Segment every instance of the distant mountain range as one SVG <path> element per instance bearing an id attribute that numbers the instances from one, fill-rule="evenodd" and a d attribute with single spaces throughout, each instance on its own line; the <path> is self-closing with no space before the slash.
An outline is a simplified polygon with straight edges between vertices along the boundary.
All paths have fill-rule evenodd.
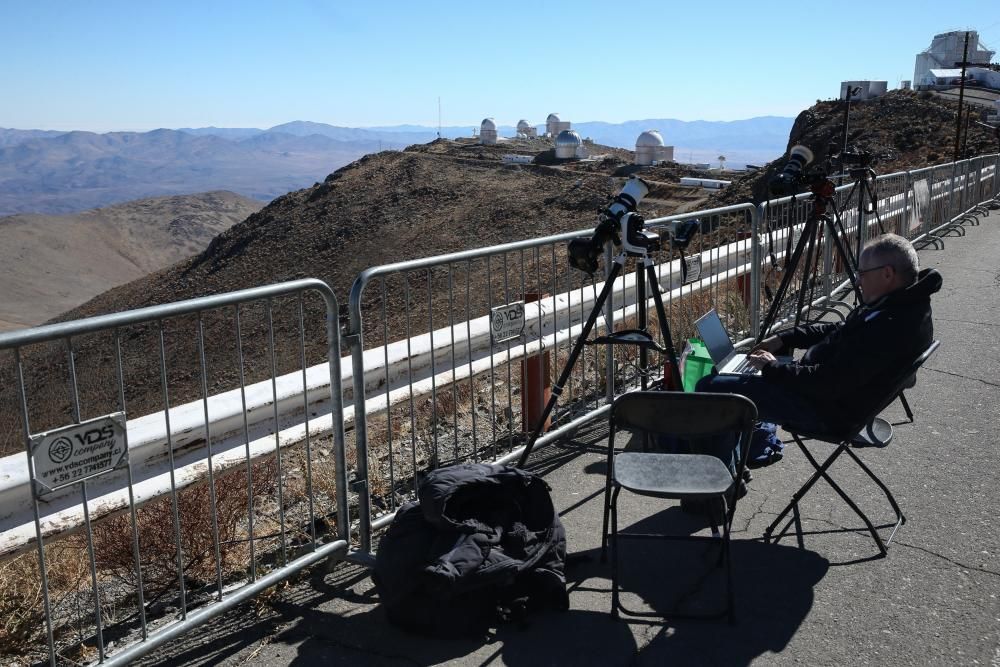
<path id="1" fill-rule="evenodd" d="M 138 278 L 202 251 L 215 236 L 259 210 L 264 204 L 229 192 L 209 192 L 192 195 L 163 197 L 132 201 L 69 215 L 24 214 L 0 218 L 0 331 L 37 325 L 115 286 Z"/>
<path id="2" fill-rule="evenodd" d="M 67 213 L 145 197 L 225 190 L 263 201 L 323 180 L 330 173 L 366 154 L 428 142 L 438 137 L 438 128 L 415 125 L 361 128 L 341 127 L 306 121 L 294 121 L 267 129 L 206 127 L 106 133 L 0 129 L 0 216 L 18 213 Z M 677 161 L 714 162 L 717 155 L 724 154 L 730 167 L 773 159 L 783 153 L 794 118 L 762 117 L 728 122 L 646 119 L 622 123 L 584 122 L 572 126 L 583 136 L 601 144 L 631 149 L 642 130 L 659 129 L 668 145 L 674 145 Z M 441 127 L 441 135 L 448 138 L 471 136 L 477 128 L 466 126 Z M 515 136 L 514 126 L 500 126 L 500 136 Z"/>

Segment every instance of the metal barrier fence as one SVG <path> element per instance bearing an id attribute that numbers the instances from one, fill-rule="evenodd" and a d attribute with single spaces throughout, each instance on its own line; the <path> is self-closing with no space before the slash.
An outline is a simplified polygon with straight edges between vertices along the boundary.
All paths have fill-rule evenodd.
<path id="1" fill-rule="evenodd" d="M 388 524 L 400 503 L 412 497 L 423 473 L 439 465 L 478 460 L 512 461 L 520 452 L 604 282 L 568 268 L 564 249 L 568 240 L 590 234 L 584 231 L 372 268 L 358 277 L 349 297 L 349 340 L 353 363 L 355 437 L 359 455 L 358 479 L 361 554 L 370 553 L 372 532 Z M 693 332 L 693 320 L 712 307 L 719 310 L 729 329 L 746 343 L 759 331 L 765 305 L 781 277 L 781 265 L 809 216 L 809 199 L 802 195 L 772 201 L 757 207 L 748 204 L 649 220 L 646 227 L 662 231 L 686 220 L 698 219 L 701 232 L 687 249 L 668 244 L 652 253 L 674 343 L 679 349 Z M 865 242 L 883 231 L 932 240 L 963 222 L 963 215 L 997 193 L 997 155 L 915 171 L 878 176 L 866 192 L 852 182 L 836 189 L 835 200 L 847 247 L 856 255 Z M 665 360 L 651 353 L 650 369 L 644 377 L 635 355 L 613 346 L 585 347 L 540 443 L 550 442 L 602 415 L 613 398 L 656 377 Z M 795 276 L 793 293 L 809 280 L 813 290 L 810 302 L 824 309 L 841 304 L 833 299 L 848 286 L 846 267 L 834 253 L 829 233 L 823 230 L 815 253 L 820 260 L 817 276 Z M 593 335 L 634 323 L 638 310 L 635 273 L 623 272 Z M 492 341 L 489 320 L 497 307 L 521 304 L 526 327 L 516 340 Z M 792 316 L 793 300 L 777 322 Z M 650 333 L 657 334 L 656 318 L 650 318 Z"/>
<path id="2" fill-rule="evenodd" d="M 18 406 L 18 418 L 0 427 L 0 449 L 6 433 L 19 432 L 22 455 L 0 459 L 0 487 L 0 565 L 28 562 L 12 555 L 34 543 L 50 661 L 55 664 L 57 642 L 72 616 L 76 644 L 91 638 L 98 661 L 122 665 L 313 563 L 330 556 L 371 562 L 372 536 L 414 492 L 426 471 L 456 461 L 511 460 L 518 455 L 605 281 L 567 268 L 566 242 L 592 233 L 587 230 L 367 269 L 350 291 L 346 339 L 352 356 L 350 368 L 341 368 L 337 300 L 321 280 L 304 280 L 0 335 L 0 405 Z M 693 320 L 714 306 L 743 344 L 755 337 L 789 251 L 809 218 L 809 201 L 803 196 L 651 219 L 646 226 L 661 232 L 696 219 L 699 231 L 685 247 L 667 242 L 651 254 L 674 343 L 679 349 L 694 332 Z M 942 243 L 1000 193 L 1000 154 L 877 177 L 869 194 L 850 184 L 837 188 L 835 198 L 846 245 L 854 250 L 884 229 L 918 241 Z M 576 364 L 541 445 L 605 414 L 611 399 L 659 378 L 665 359 L 651 352 L 645 370 L 638 355 L 622 346 L 588 346 Z M 815 249 L 819 270 L 813 275 L 796 274 L 793 289 L 809 284 L 811 303 L 834 305 L 848 277 L 824 228 Z M 618 278 L 593 333 L 632 326 L 643 308 L 636 283 L 645 277 L 629 269 Z M 85 453 L 102 455 L 92 473 L 82 473 L 78 453 L 61 462 L 60 438 L 78 439 Z M 40 380 L 60 373 L 65 377 L 65 392 Z M 78 566 L 72 588 L 65 585 L 67 562 Z M 349 550 L 355 506 L 359 547 Z M 70 613 L 70 608 L 91 607 L 92 621 Z M 87 433 L 108 428 L 109 443 Z M 109 655 L 107 645 L 138 642 Z M 345 440 L 344 424 L 352 420 L 355 427 Z M 313 354 L 326 360 L 310 367 Z"/>
<path id="3" fill-rule="evenodd" d="M 0 554 L 8 558 L 6 575 L 37 581 L 44 617 L 22 619 L 27 623 L 45 623 L 50 663 L 56 665 L 57 637 L 93 640 L 99 662 L 124 664 L 319 560 L 347 555 L 349 529 L 343 424 L 340 419 L 316 420 L 316 413 L 341 414 L 338 306 L 332 291 L 323 281 L 307 279 L 0 335 L 0 351 L 9 357 L 6 404 L 18 404 L 25 457 L 0 458 L 0 542 Z M 128 396 L 135 386 L 160 386 L 160 411 L 135 419 Z M 306 336 L 319 331 L 326 360 L 317 373 L 306 365 Z M 37 570 L 15 552 L 33 543 L 37 551 Z M 67 391 L 62 400 L 52 394 L 52 374 L 62 374 Z M 238 384 L 237 390 L 210 396 L 220 379 Z M 133 641 L 139 642 L 108 658 L 108 645 Z M 281 366 L 299 367 L 295 376 L 278 378 Z M 176 396 L 195 394 L 201 399 L 175 406 Z M 49 539 L 75 532 L 77 536 L 49 546 Z M 304 440 L 304 452 L 287 447 Z M 249 376 L 269 378 L 248 385 Z M 336 532 L 324 528 L 335 520 Z"/>

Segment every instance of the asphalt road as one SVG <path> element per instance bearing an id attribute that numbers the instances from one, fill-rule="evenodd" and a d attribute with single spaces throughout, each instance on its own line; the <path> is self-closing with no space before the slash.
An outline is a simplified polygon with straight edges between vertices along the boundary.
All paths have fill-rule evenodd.
<path id="1" fill-rule="evenodd" d="M 316 569 L 294 585 L 220 619 L 150 657 L 145 664 L 366 665 L 524 665 L 803 664 L 1000 665 L 1000 526 L 995 505 L 1000 439 L 996 426 L 1000 410 L 1000 212 L 996 211 L 960 236 L 946 237 L 944 248 L 920 251 L 921 265 L 935 267 L 944 275 L 944 288 L 933 300 L 935 333 L 943 345 L 920 373 L 917 386 L 906 392 L 917 421 L 897 425 L 890 446 L 857 450 L 892 489 L 908 519 L 882 559 L 860 521 L 822 481 L 802 502 L 802 543 L 791 534 L 776 545 L 763 543 L 762 532 L 811 472 L 807 462 L 790 442 L 784 461 L 756 473 L 749 495 L 738 505 L 733 547 L 738 624 L 664 621 L 628 623 L 610 618 L 610 569 L 599 562 L 605 435 L 601 428 L 533 455 L 532 466 L 545 469 L 569 536 L 571 610 L 534 615 L 526 627 L 503 628 L 488 638 L 459 641 L 430 640 L 406 634 L 387 623 L 365 569 L 353 564 Z M 698 604 L 721 601 L 717 575 L 696 575 L 700 590 L 691 595 L 692 572 L 705 572 L 703 548 L 660 543 L 631 549 L 624 556 L 626 605 L 662 611 L 686 593 Z M 622 527 L 666 526 L 677 531 L 698 531 L 700 524 L 669 503 L 622 497 Z M 879 524 L 890 520 L 891 509 L 857 469 L 841 459 L 830 471 Z M 898 401 L 883 414 L 891 423 L 905 420 Z M 808 442 L 822 453 L 826 445 Z"/>

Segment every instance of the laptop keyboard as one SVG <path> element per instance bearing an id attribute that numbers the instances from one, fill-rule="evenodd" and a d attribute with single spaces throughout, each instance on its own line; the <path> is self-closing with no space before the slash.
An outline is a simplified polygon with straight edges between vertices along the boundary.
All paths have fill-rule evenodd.
<path id="1" fill-rule="evenodd" d="M 738 374 L 745 375 L 754 375 L 756 372 L 756 370 L 750 362 L 748 358 L 746 358 L 733 368 L 731 372 Z"/>

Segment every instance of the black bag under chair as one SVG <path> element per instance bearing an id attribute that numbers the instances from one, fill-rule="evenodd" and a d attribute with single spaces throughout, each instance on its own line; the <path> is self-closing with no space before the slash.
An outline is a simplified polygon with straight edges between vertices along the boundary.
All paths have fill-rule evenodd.
<path id="1" fill-rule="evenodd" d="M 420 486 L 417 501 L 402 505 L 380 543 L 372 577 L 390 622 L 416 633 L 437 637 L 455 637 L 479 634 L 504 621 L 519 619 L 528 609 L 568 609 L 564 569 L 566 553 L 566 534 L 552 503 L 546 483 L 536 475 L 509 465 L 487 464 L 464 464 L 433 470 Z"/>

